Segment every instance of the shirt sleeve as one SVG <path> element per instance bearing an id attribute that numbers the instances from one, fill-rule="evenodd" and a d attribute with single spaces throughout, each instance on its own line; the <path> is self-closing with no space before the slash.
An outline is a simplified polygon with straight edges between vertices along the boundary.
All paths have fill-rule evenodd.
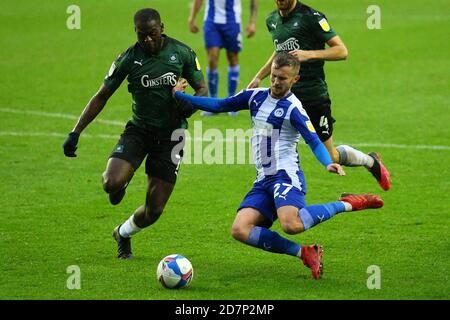
<path id="1" fill-rule="evenodd" d="M 319 12 L 314 12 L 310 19 L 310 26 L 313 33 L 316 38 L 320 41 L 324 43 L 325 43 L 338 34 L 335 31 L 331 26 L 328 21 L 325 15 Z"/>
<path id="2" fill-rule="evenodd" d="M 325 167 L 332 163 L 332 160 L 326 148 L 317 135 L 313 126 L 309 118 L 305 112 L 301 112 L 299 108 L 294 108 L 291 113 L 290 117 L 290 121 L 292 125 L 302 136 L 316 157 Z"/>
<path id="3" fill-rule="evenodd" d="M 312 124 L 308 116 L 305 111 L 298 108 L 294 107 L 290 115 L 290 120 L 291 124 L 302 136 L 307 144 L 308 144 L 314 140 L 318 137 Z"/>
<path id="4" fill-rule="evenodd" d="M 197 57 L 195 53 L 192 49 L 188 48 L 186 48 L 186 52 L 184 54 L 183 62 L 184 62 L 182 74 L 183 75 L 181 76 L 187 80 L 189 84 L 198 83 L 204 79 L 200 64 Z"/>
<path id="5" fill-rule="evenodd" d="M 112 64 L 104 80 L 104 85 L 113 92 L 118 88 L 129 73 L 129 65 L 128 60 L 129 54 L 129 50 L 128 50 L 118 56 L 118 57 Z"/>
<path id="6" fill-rule="evenodd" d="M 267 17 L 265 21 L 267 30 L 270 32 L 271 32 L 271 29 L 269 23 L 269 18 Z"/>
<path id="7" fill-rule="evenodd" d="M 244 110 L 245 109 L 249 109 L 249 100 L 252 94 L 252 90 L 243 90 L 234 96 L 227 98 L 223 99 L 204 97 L 188 95 L 181 92 L 176 92 L 175 97 L 176 99 L 190 102 L 195 108 L 206 111 L 218 113 L 224 112 Z"/>

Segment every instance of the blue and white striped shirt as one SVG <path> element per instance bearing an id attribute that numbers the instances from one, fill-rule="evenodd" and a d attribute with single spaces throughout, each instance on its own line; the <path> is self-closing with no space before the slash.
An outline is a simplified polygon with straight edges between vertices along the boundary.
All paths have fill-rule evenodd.
<path id="1" fill-rule="evenodd" d="M 210 22 L 220 24 L 230 24 L 241 23 L 241 19 L 242 9 L 241 0 L 207 0 L 205 11 L 204 20 L 206 22 Z"/>
<path id="2" fill-rule="evenodd" d="M 302 136 L 320 162 L 325 166 L 332 163 L 329 153 L 318 137 L 308 116 L 301 103 L 294 94 L 290 93 L 285 97 L 278 99 L 271 97 L 269 88 L 259 88 L 243 90 L 234 96 L 223 99 L 191 96 L 180 92 L 176 92 L 175 98 L 189 101 L 196 107 L 205 111 L 218 112 L 238 111 L 246 109 L 250 111 L 253 131 L 251 141 L 252 145 L 253 157 L 257 172 L 257 181 L 261 180 L 268 176 L 273 175 L 280 170 L 285 170 L 289 175 L 300 170 L 297 148 L 300 136 Z"/>

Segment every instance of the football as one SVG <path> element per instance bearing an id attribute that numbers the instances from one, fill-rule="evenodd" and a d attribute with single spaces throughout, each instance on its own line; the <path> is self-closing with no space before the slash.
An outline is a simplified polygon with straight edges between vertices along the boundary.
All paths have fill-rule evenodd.
<path id="1" fill-rule="evenodd" d="M 176 289 L 182 288 L 188 286 L 192 280 L 193 276 L 193 270 L 191 262 L 185 257 L 181 255 L 177 254 L 173 254 L 165 257 L 161 260 L 157 268 L 157 279 L 165 288 Z"/>

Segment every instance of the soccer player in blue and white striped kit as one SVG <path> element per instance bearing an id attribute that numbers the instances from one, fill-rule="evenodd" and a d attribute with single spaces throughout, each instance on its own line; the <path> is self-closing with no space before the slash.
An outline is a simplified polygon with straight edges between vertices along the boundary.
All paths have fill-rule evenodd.
<path id="1" fill-rule="evenodd" d="M 341 165 L 333 163 L 326 148 L 318 137 L 300 101 L 289 90 L 298 79 L 300 64 L 296 58 L 286 53 L 276 53 L 271 67 L 270 88 L 244 90 L 232 97 L 221 99 L 193 96 L 182 93 L 187 84 L 181 80 L 173 90 L 175 98 L 179 101 L 183 101 L 198 109 L 214 112 L 225 112 L 249 109 L 251 116 L 253 128 L 252 140 L 253 156 L 257 171 L 257 177 L 252 189 L 245 197 L 238 210 L 231 232 L 234 238 L 246 244 L 274 253 L 282 253 L 298 257 L 310 268 L 315 279 L 321 278 L 322 270 L 322 247 L 318 245 L 303 246 L 288 239 L 269 229 L 278 217 L 283 231 L 289 234 L 297 234 L 307 230 L 341 212 L 361 210 L 371 208 L 379 208 L 383 206 L 383 200 L 377 196 L 368 194 L 343 194 L 338 201 L 325 204 L 307 205 L 305 200 L 306 188 L 305 178 L 299 164 L 297 149 L 298 142 L 301 135 L 316 157 L 326 168 L 329 172 L 345 175 Z"/>
<path id="2" fill-rule="evenodd" d="M 238 84 L 240 73 L 239 60 L 238 56 L 242 48 L 242 36 L 241 32 L 242 8 L 241 0 L 207 0 L 206 4 L 203 29 L 204 41 L 208 58 L 208 64 L 207 73 L 209 92 L 211 97 L 217 97 L 218 93 L 219 79 L 218 65 L 221 48 L 225 48 L 227 53 L 228 67 L 228 96 L 235 95 Z M 252 37 L 256 31 L 256 17 L 258 2 L 257 0 L 251 0 L 250 5 L 250 20 L 246 29 L 247 33 L 247 37 Z M 195 23 L 195 18 L 202 5 L 203 0 L 194 0 L 188 22 L 191 32 L 196 33 L 200 30 Z M 202 114 L 206 116 L 216 114 L 205 110 Z M 237 115 L 237 112 L 230 112 L 229 115 Z"/>

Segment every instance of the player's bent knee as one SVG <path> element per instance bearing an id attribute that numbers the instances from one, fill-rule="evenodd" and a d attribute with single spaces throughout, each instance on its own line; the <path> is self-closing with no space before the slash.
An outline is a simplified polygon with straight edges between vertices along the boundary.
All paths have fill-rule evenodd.
<path id="1" fill-rule="evenodd" d="M 249 228 L 246 227 L 238 224 L 233 224 L 232 228 L 231 229 L 231 234 L 233 238 L 237 240 L 242 242 L 246 242 L 248 238 L 249 232 Z"/>
<path id="2" fill-rule="evenodd" d="M 102 183 L 104 191 L 109 194 L 109 193 L 113 193 L 116 192 L 121 189 L 123 185 L 121 183 L 119 180 L 109 176 L 108 177 L 105 173 L 102 177 Z"/>
<path id="3" fill-rule="evenodd" d="M 288 222 L 290 223 L 285 223 L 281 226 L 283 231 L 288 234 L 290 235 L 294 235 L 300 233 L 304 231 L 303 226 L 301 223 L 294 223 Z"/>

